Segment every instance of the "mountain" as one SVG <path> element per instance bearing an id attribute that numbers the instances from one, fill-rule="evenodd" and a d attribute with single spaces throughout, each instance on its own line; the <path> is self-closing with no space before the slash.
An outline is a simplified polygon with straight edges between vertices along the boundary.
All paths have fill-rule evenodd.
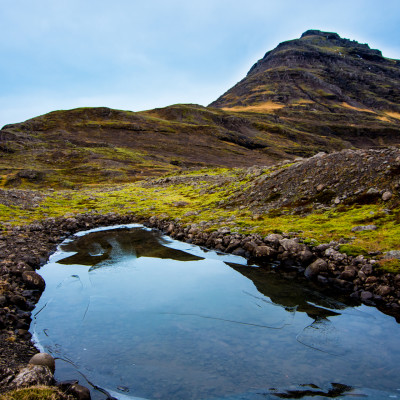
<path id="1" fill-rule="evenodd" d="M 370 49 L 368 45 L 342 38 L 335 33 L 307 30 L 300 38 L 281 43 L 274 50 L 270 51 L 252 67 L 245 78 L 215 101 L 209 106 L 229 111 L 261 113 L 273 113 L 283 126 L 329 138 L 340 138 L 357 147 L 366 147 L 400 143 L 400 61 L 385 58 L 379 50 Z"/>
<path id="2" fill-rule="evenodd" d="M 73 187 L 80 184 L 128 182 L 185 168 L 218 167 L 247 167 L 253 165 L 270 165 L 280 160 L 311 156 L 321 151 L 330 152 L 347 148 L 383 147 L 400 144 L 400 61 L 384 58 L 379 50 L 370 49 L 368 45 L 345 39 L 334 33 L 309 30 L 298 39 L 281 43 L 255 64 L 245 78 L 207 107 L 191 104 L 182 104 L 141 112 L 115 110 L 104 107 L 56 111 L 19 123 L 6 125 L 0 132 L 0 186 L 34 186 Z"/>

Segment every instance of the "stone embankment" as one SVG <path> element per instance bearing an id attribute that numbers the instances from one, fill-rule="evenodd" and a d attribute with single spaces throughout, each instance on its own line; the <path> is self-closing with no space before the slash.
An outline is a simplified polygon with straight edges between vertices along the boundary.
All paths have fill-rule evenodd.
<path id="1" fill-rule="evenodd" d="M 147 220 L 139 220 L 133 215 L 106 214 L 108 215 L 84 214 L 67 218 L 52 218 L 30 225 L 11 228 L 6 232 L 0 233 L 0 355 L 0 392 L 12 388 L 20 371 L 37 351 L 31 341 L 29 326 L 32 319 L 32 311 L 45 287 L 45 282 L 35 270 L 45 263 L 49 256 L 64 239 L 79 231 L 101 226 L 139 222 L 162 231 L 176 239 L 255 260 L 262 267 L 268 268 L 272 261 L 276 272 L 291 270 L 300 278 L 312 281 L 322 289 L 328 287 L 347 292 L 351 297 L 369 305 L 375 305 L 384 312 L 399 318 L 400 312 L 400 276 L 386 273 L 379 269 L 376 261 L 362 256 L 352 257 L 338 252 L 339 244 L 335 242 L 309 247 L 297 238 L 292 238 L 284 234 L 273 234 L 263 237 L 256 234 L 246 235 L 230 232 L 228 228 L 223 227 L 213 232 L 206 232 L 197 225 L 184 226 L 169 220 L 163 220 L 153 217 Z"/>
<path id="2" fill-rule="evenodd" d="M 394 275 L 381 270 L 376 260 L 366 258 L 361 255 L 354 257 L 339 252 L 340 242 L 332 242 L 312 247 L 302 243 L 299 238 L 292 238 L 285 234 L 272 234 L 262 237 L 257 234 L 244 235 L 230 232 L 229 228 L 221 227 L 218 231 L 210 232 L 205 232 L 196 224 L 185 226 L 169 221 L 161 221 L 153 217 L 149 220 L 148 225 L 162 230 L 173 238 L 220 251 L 252 259 L 261 265 L 274 262 L 275 270 L 288 270 L 295 271 L 298 276 L 313 281 L 321 287 L 331 287 L 348 293 L 352 298 L 357 299 L 366 304 L 379 307 L 382 311 L 399 319 L 400 315 L 400 274 Z"/>

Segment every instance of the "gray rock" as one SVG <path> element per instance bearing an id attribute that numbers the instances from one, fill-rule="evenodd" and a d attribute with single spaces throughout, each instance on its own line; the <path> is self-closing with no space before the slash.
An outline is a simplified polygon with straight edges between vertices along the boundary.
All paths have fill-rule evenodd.
<path id="1" fill-rule="evenodd" d="M 241 247 L 239 247 L 232 251 L 232 254 L 235 255 L 245 257 L 246 253 L 246 251 Z"/>
<path id="2" fill-rule="evenodd" d="M 29 364 L 36 365 L 43 365 L 49 367 L 52 372 L 54 373 L 55 369 L 55 361 L 53 357 L 50 354 L 46 353 L 40 353 L 36 354 L 30 359 Z"/>
<path id="3" fill-rule="evenodd" d="M 400 250 L 392 250 L 390 251 L 386 253 L 385 252 L 384 258 L 386 259 L 390 259 L 394 258 L 396 259 L 400 259 Z"/>
<path id="4" fill-rule="evenodd" d="M 309 265 L 304 272 L 304 274 L 308 279 L 312 279 L 320 274 L 320 272 L 324 272 L 328 270 L 328 265 L 326 261 L 322 259 L 319 258 Z"/>
<path id="5" fill-rule="evenodd" d="M 371 292 L 367 291 L 362 291 L 360 295 L 361 300 L 364 301 L 368 301 L 372 299 L 373 298 L 373 294 Z"/>
<path id="6" fill-rule="evenodd" d="M 388 191 L 385 191 L 382 195 L 382 199 L 383 201 L 387 201 L 391 199 L 393 195 L 392 192 Z"/>
<path id="7" fill-rule="evenodd" d="M 350 269 L 347 269 L 340 274 L 339 278 L 347 281 L 351 281 L 357 276 L 357 272 L 356 269 L 352 268 L 348 268 Z"/>
<path id="8" fill-rule="evenodd" d="M 328 257 L 332 260 L 336 262 L 341 262 L 347 258 L 347 256 L 334 249 L 330 247 L 327 249 L 326 249 L 324 253 L 326 257 Z"/>
<path id="9" fill-rule="evenodd" d="M 368 188 L 367 195 L 376 195 L 380 194 L 380 191 L 378 189 L 374 188 L 370 188 L 369 190 Z"/>
<path id="10" fill-rule="evenodd" d="M 264 242 L 268 244 L 277 245 L 277 246 L 279 245 L 279 241 L 283 239 L 283 236 L 279 234 L 269 234 L 264 238 Z"/>
<path id="11" fill-rule="evenodd" d="M 375 225 L 365 225 L 363 226 L 357 226 L 352 228 L 351 231 L 354 232 L 365 231 L 372 230 L 376 230 L 377 228 L 377 226 Z"/>
<path id="12" fill-rule="evenodd" d="M 272 248 L 268 246 L 264 245 L 266 246 L 256 246 L 253 251 L 254 256 L 257 257 L 267 257 L 265 258 L 273 257 L 275 254 L 276 256 L 276 251 Z"/>
<path id="13" fill-rule="evenodd" d="M 313 257 L 313 253 L 308 248 L 304 248 L 301 252 L 300 250 L 299 256 L 298 254 L 300 260 L 303 265 L 308 263 Z"/>
<path id="14" fill-rule="evenodd" d="M 29 364 L 29 365 L 20 370 L 20 371 L 15 378 L 11 383 L 11 388 L 20 388 L 32 386 L 37 385 L 45 385 L 47 386 L 53 384 L 54 380 L 53 375 L 49 367 L 41 365 L 35 365 Z"/>
<path id="15" fill-rule="evenodd" d="M 286 251 L 290 254 L 295 255 L 299 253 L 305 249 L 307 247 L 303 244 L 299 243 L 298 239 L 283 239 L 279 241 L 280 244 L 284 249 Z"/>

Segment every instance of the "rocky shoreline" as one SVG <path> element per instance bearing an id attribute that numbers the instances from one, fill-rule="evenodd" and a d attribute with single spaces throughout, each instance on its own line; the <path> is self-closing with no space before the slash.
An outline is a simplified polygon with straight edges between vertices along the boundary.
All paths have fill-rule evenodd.
<path id="1" fill-rule="evenodd" d="M 14 387 L 13 382 L 20 369 L 26 365 L 34 354 L 38 352 L 32 343 L 29 328 L 32 317 L 31 313 L 45 287 L 45 281 L 34 271 L 43 265 L 64 239 L 79 231 L 91 229 L 96 227 L 132 223 L 141 223 L 149 227 L 161 230 L 173 238 L 220 251 L 242 256 L 256 262 L 263 268 L 271 268 L 272 261 L 275 273 L 291 274 L 292 277 L 309 281 L 322 291 L 327 288 L 345 293 L 355 301 L 378 307 L 381 311 L 394 317 L 400 323 L 400 274 L 395 275 L 381 270 L 376 260 L 360 256 L 354 257 L 338 252 L 340 243 L 333 242 L 312 247 L 287 234 L 271 234 L 265 237 L 255 234 L 246 235 L 230 232 L 229 228 L 221 227 L 218 231 L 208 232 L 196 224 L 185 226 L 171 220 L 152 217 L 148 219 L 138 218 L 133 214 L 119 215 L 114 213 L 103 215 L 89 213 L 63 218 L 51 218 L 25 226 L 14 227 L 0 234 L 0 336 L 1 340 L 0 365 L 0 394 Z"/>

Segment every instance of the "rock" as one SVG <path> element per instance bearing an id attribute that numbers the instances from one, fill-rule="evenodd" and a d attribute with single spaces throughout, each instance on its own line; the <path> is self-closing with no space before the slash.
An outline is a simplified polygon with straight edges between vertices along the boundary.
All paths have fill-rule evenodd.
<path id="1" fill-rule="evenodd" d="M 388 191 L 385 191 L 382 195 L 382 199 L 383 201 L 387 201 L 391 199 L 393 195 L 392 192 Z"/>
<path id="2" fill-rule="evenodd" d="M 386 285 L 381 285 L 377 287 L 376 293 L 380 296 L 385 296 L 392 292 L 392 288 L 390 286 Z"/>
<path id="3" fill-rule="evenodd" d="M 20 308 L 24 308 L 26 304 L 26 300 L 23 296 L 19 295 L 11 295 L 9 298 L 10 302 Z"/>
<path id="4" fill-rule="evenodd" d="M 246 251 L 241 247 L 239 247 L 232 251 L 232 254 L 235 255 L 243 257 L 247 256 L 246 255 Z"/>
<path id="5" fill-rule="evenodd" d="M 352 269 L 347 269 L 340 274 L 339 278 L 347 281 L 351 281 L 357 276 L 357 272 L 355 269 L 351 268 Z"/>
<path id="6" fill-rule="evenodd" d="M 373 298 L 373 294 L 371 292 L 367 291 L 362 291 L 360 295 L 361 300 L 364 301 L 368 301 L 372 299 Z"/>
<path id="7" fill-rule="evenodd" d="M 189 205 L 189 203 L 184 201 L 179 201 L 175 202 L 172 204 L 174 207 L 181 208 Z"/>
<path id="8" fill-rule="evenodd" d="M 28 271 L 32 271 L 32 269 L 29 265 L 24 262 L 20 261 L 17 265 L 13 266 L 10 270 L 10 272 L 18 276 L 21 276 L 23 272 Z"/>
<path id="9" fill-rule="evenodd" d="M 7 299 L 4 295 L 0 295 L 0 307 L 4 307 L 8 302 L 7 303 Z"/>
<path id="10" fill-rule="evenodd" d="M 400 259 L 400 250 L 392 250 L 385 253 L 384 258 L 387 259 L 391 259 L 395 258 L 396 259 Z"/>
<path id="11" fill-rule="evenodd" d="M 307 263 L 312 258 L 312 254 L 309 248 L 303 243 L 299 243 L 298 239 L 283 239 L 278 241 L 285 251 L 283 255 L 282 253 L 283 258 L 293 258 L 298 260 L 303 264 Z"/>
<path id="12" fill-rule="evenodd" d="M 269 234 L 264 238 L 264 242 L 267 244 L 271 244 L 274 245 L 279 246 L 279 241 L 283 239 L 283 236 L 279 234 Z"/>
<path id="13" fill-rule="evenodd" d="M 36 354 L 30 359 L 29 364 L 36 365 L 43 365 L 48 367 L 54 374 L 55 368 L 55 361 L 53 357 L 50 354 L 46 353 L 39 353 L 37 354 Z"/>
<path id="14" fill-rule="evenodd" d="M 351 231 L 354 232 L 362 231 L 375 230 L 377 229 L 377 226 L 375 225 L 366 225 L 362 226 L 357 226 L 352 228 Z"/>
<path id="15" fill-rule="evenodd" d="M 239 239 L 235 239 L 231 240 L 227 248 L 226 247 L 226 252 L 230 253 L 231 252 L 238 248 L 241 242 Z"/>
<path id="16" fill-rule="evenodd" d="M 253 241 L 249 241 L 245 243 L 243 247 L 245 250 L 251 253 L 254 253 L 256 247 L 258 247 L 258 245 Z"/>
<path id="17" fill-rule="evenodd" d="M 299 259 L 304 266 L 305 263 L 305 265 L 313 258 L 313 254 L 308 248 L 304 248 L 298 255 Z"/>
<path id="18" fill-rule="evenodd" d="M 4 318 L 1 316 L 0 317 L 0 330 L 6 327 L 6 323 Z"/>
<path id="19" fill-rule="evenodd" d="M 25 340 L 30 340 L 32 336 L 32 334 L 26 329 L 17 329 L 16 334 L 17 332 L 17 336 Z M 30 327 L 26 324 L 24 325 L 28 328 Z"/>
<path id="20" fill-rule="evenodd" d="M 336 262 L 341 262 L 347 258 L 347 256 L 334 249 L 330 247 L 325 250 L 324 255 L 332 260 Z"/>
<path id="21" fill-rule="evenodd" d="M 42 290 L 44 290 L 45 286 L 45 282 L 43 278 L 40 275 L 33 271 L 26 271 L 22 273 L 22 278 L 28 287 L 37 289 Z"/>
<path id="22" fill-rule="evenodd" d="M 379 195 L 380 193 L 381 192 L 377 189 L 375 188 L 371 188 L 366 192 L 368 196 L 369 195 Z"/>
<path id="23" fill-rule="evenodd" d="M 377 282 L 378 280 L 379 279 L 375 276 L 369 276 L 366 280 L 366 284 L 372 284 Z"/>
<path id="24" fill-rule="evenodd" d="M 320 258 L 319 258 L 309 265 L 304 272 L 304 274 L 306 278 L 311 279 L 317 276 L 322 272 L 323 272 L 327 271 L 328 267 L 328 265 L 326 261 Z"/>
<path id="25" fill-rule="evenodd" d="M 317 276 L 317 281 L 320 283 L 325 285 L 329 283 L 329 281 L 327 277 L 320 275 Z"/>
<path id="26" fill-rule="evenodd" d="M 89 400 L 92 398 L 91 397 L 89 389 L 81 385 L 74 383 L 69 387 L 68 394 L 70 394 L 74 396 L 77 400 Z"/>
<path id="27" fill-rule="evenodd" d="M 276 255 L 276 251 L 272 248 L 268 246 L 264 245 L 265 246 L 257 246 L 253 249 L 253 253 L 255 257 L 263 257 L 268 258 L 272 257 Z"/>
<path id="28" fill-rule="evenodd" d="M 20 388 L 32 386 L 37 385 L 45 385 L 47 386 L 53 384 L 54 380 L 53 375 L 49 367 L 42 365 L 35 365 L 29 364 L 29 365 L 20 370 L 20 371 L 15 378 L 11 383 L 12 388 Z"/>

